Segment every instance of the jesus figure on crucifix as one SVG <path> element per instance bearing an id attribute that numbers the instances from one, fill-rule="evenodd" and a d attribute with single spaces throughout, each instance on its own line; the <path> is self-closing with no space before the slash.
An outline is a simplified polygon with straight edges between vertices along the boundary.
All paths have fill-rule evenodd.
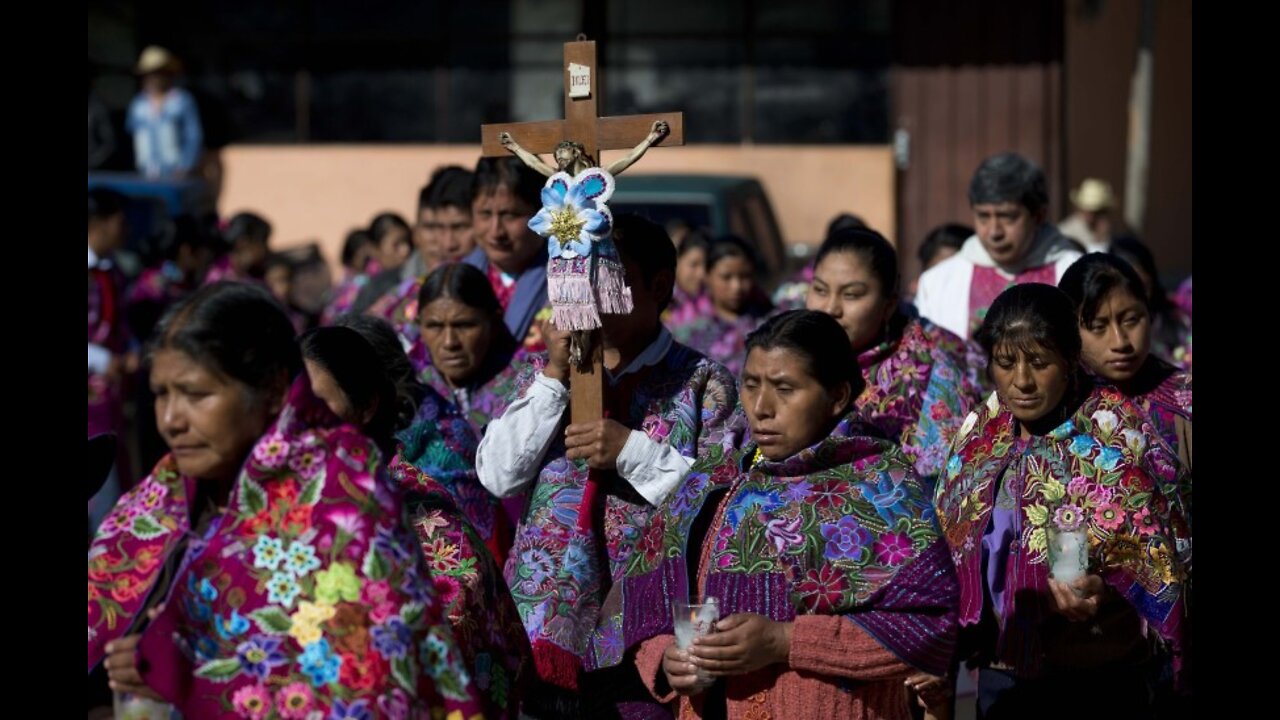
<path id="1" fill-rule="evenodd" d="M 587 359 L 591 346 L 591 332 L 600 327 L 600 313 L 623 314 L 631 312 L 633 304 L 611 237 L 613 225 L 611 212 L 606 204 L 615 189 L 615 177 L 641 158 L 651 146 L 670 133 L 670 125 L 664 120 L 653 121 L 649 134 L 624 157 L 604 169 L 597 166 L 595 160 L 582 143 L 569 139 L 561 141 L 553 149 L 554 167 L 520 145 L 507 130 L 499 133 L 499 143 L 529 167 L 549 178 L 542 193 L 543 209 L 530 220 L 529 227 L 548 240 L 548 296 L 553 309 L 553 322 L 558 328 L 571 331 L 571 361 L 577 367 Z"/>
<path id="2" fill-rule="evenodd" d="M 519 145 L 509 132 L 504 131 L 499 134 L 499 139 L 502 145 L 519 158 L 528 166 L 547 177 L 551 177 L 557 172 L 564 172 L 574 176 L 589 168 L 597 166 L 594 159 L 587 152 L 583 144 L 572 140 L 561 141 L 552 152 L 556 165 L 552 167 L 535 154 L 529 152 Z M 650 134 L 626 156 L 607 167 L 609 174 L 616 177 L 640 159 L 651 146 L 670 133 L 670 127 L 665 120 L 658 120 L 653 123 Z"/>

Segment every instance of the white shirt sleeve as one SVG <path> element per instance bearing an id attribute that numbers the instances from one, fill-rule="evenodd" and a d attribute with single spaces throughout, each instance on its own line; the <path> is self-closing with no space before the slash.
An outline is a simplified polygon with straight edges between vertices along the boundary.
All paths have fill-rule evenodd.
<path id="1" fill-rule="evenodd" d="M 477 450 L 476 467 L 480 482 L 489 492 L 498 497 L 506 497 L 516 494 L 537 478 L 544 457 L 553 440 L 569 401 L 568 388 L 538 372 L 525 395 L 515 400 L 500 417 L 490 422 Z"/>
<path id="2" fill-rule="evenodd" d="M 617 459 L 617 469 L 620 477 L 632 485 L 646 501 L 655 506 L 659 505 L 678 487 L 692 465 L 691 460 L 682 455 L 672 446 L 653 440 L 642 432 L 633 430 Z"/>
<path id="3" fill-rule="evenodd" d="M 926 271 L 918 278 L 916 294 L 912 301 L 921 317 L 932 319 L 937 314 L 934 297 L 935 291 L 933 287 L 935 276 L 930 275 L 930 271 Z"/>
<path id="4" fill-rule="evenodd" d="M 112 358 L 112 353 L 105 347 L 88 342 L 88 372 L 94 374 L 105 374 Z"/>
<path id="5" fill-rule="evenodd" d="M 964 339 L 969 339 L 969 297 L 973 271 L 973 264 L 956 255 L 926 271 L 920 277 L 914 302 L 920 316 Z"/>

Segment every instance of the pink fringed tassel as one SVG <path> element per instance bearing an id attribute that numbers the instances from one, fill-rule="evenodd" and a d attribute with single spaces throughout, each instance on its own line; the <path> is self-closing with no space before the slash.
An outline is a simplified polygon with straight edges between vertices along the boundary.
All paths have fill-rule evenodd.
<path id="1" fill-rule="evenodd" d="M 557 328 L 570 331 L 581 331 L 592 330 L 600 327 L 600 320 L 590 279 L 588 258 L 553 258 L 548 265 L 547 290 L 553 313 L 552 319 Z"/>
<path id="2" fill-rule="evenodd" d="M 594 284 L 596 300 L 601 313 L 614 314 L 629 314 L 633 309 L 633 302 L 630 288 L 626 285 L 624 268 L 617 259 L 597 256 L 596 260 Z"/>

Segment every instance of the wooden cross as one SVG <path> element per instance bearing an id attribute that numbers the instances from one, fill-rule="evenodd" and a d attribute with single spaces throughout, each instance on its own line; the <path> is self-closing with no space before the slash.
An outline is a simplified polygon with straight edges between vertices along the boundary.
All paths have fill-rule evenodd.
<path id="1" fill-rule="evenodd" d="M 561 141 L 572 140 L 582 144 L 586 153 L 603 166 L 602 150 L 631 149 L 647 136 L 655 121 L 665 120 L 670 130 L 656 145 L 683 145 L 683 113 L 661 113 L 599 118 L 598 104 L 600 89 L 596 58 L 596 43 L 580 39 L 564 45 L 565 118 L 561 120 L 482 125 L 482 154 L 486 157 L 507 157 L 510 153 L 499 140 L 500 133 L 508 132 L 529 152 L 540 155 L 551 153 Z M 571 362 L 571 418 L 573 423 L 591 422 L 603 417 L 603 389 L 602 350 L 598 330 L 591 332 L 589 367 L 579 367 Z"/>

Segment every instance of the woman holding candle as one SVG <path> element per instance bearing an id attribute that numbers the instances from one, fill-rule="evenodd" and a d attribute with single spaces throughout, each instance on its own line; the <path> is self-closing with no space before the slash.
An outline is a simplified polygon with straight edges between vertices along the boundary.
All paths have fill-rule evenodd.
<path id="1" fill-rule="evenodd" d="M 477 709 L 472 683 L 432 588 L 432 577 L 402 519 L 403 499 L 389 482 L 379 448 L 354 427 L 335 418 L 298 375 L 303 365 L 289 320 L 264 288 L 215 282 L 173 307 L 157 327 L 150 352 L 150 379 L 160 431 L 171 451 L 135 489 L 123 497 L 101 526 L 88 554 L 88 671 L 103 666 L 112 689 L 121 694 L 166 700 L 190 718 L 291 716 L 366 717 L 459 709 L 468 717 Z"/>
<path id="2" fill-rule="evenodd" d="M 852 349 L 838 323 L 823 313 L 795 310 L 769 320 L 749 338 L 740 392 L 754 441 L 736 454 L 714 449 L 698 461 L 643 534 L 625 572 L 606 599 L 587 662 L 599 668 L 631 662 L 658 703 L 678 703 L 681 717 L 910 717 L 903 682 L 916 671 L 937 672 L 948 664 L 955 636 L 955 588 L 951 565 L 911 462 L 896 445 L 866 426 L 852 407 L 863 383 Z M 669 609 L 677 602 L 703 602 L 716 597 L 720 618 L 712 634 L 694 638 L 686 651 L 676 646 Z"/>
<path id="3" fill-rule="evenodd" d="M 993 304 L 976 338 L 989 356 L 989 372 L 998 392 L 965 420 L 935 494 L 938 517 L 956 564 L 961 588 L 960 621 L 973 631 L 962 640 L 962 654 L 979 667 L 979 718 L 1076 716 L 1083 707 L 1063 700 L 1087 694 L 1090 707 L 1104 708 L 1108 716 L 1140 717 L 1149 714 L 1147 676 L 1153 664 L 1148 633 L 1171 653 L 1175 669 L 1182 664 L 1187 579 L 1190 567 L 1191 535 L 1179 489 L 1189 481 L 1175 454 L 1153 430 L 1140 409 L 1114 389 L 1094 383 L 1079 370 L 1081 344 L 1075 309 L 1067 296 L 1052 286 L 1026 283 L 1006 290 Z M 1088 541 L 1088 568 L 1078 568 L 1049 546 L 1083 530 Z M 1079 577 L 1069 584 L 1050 575 L 1054 565 Z"/>

